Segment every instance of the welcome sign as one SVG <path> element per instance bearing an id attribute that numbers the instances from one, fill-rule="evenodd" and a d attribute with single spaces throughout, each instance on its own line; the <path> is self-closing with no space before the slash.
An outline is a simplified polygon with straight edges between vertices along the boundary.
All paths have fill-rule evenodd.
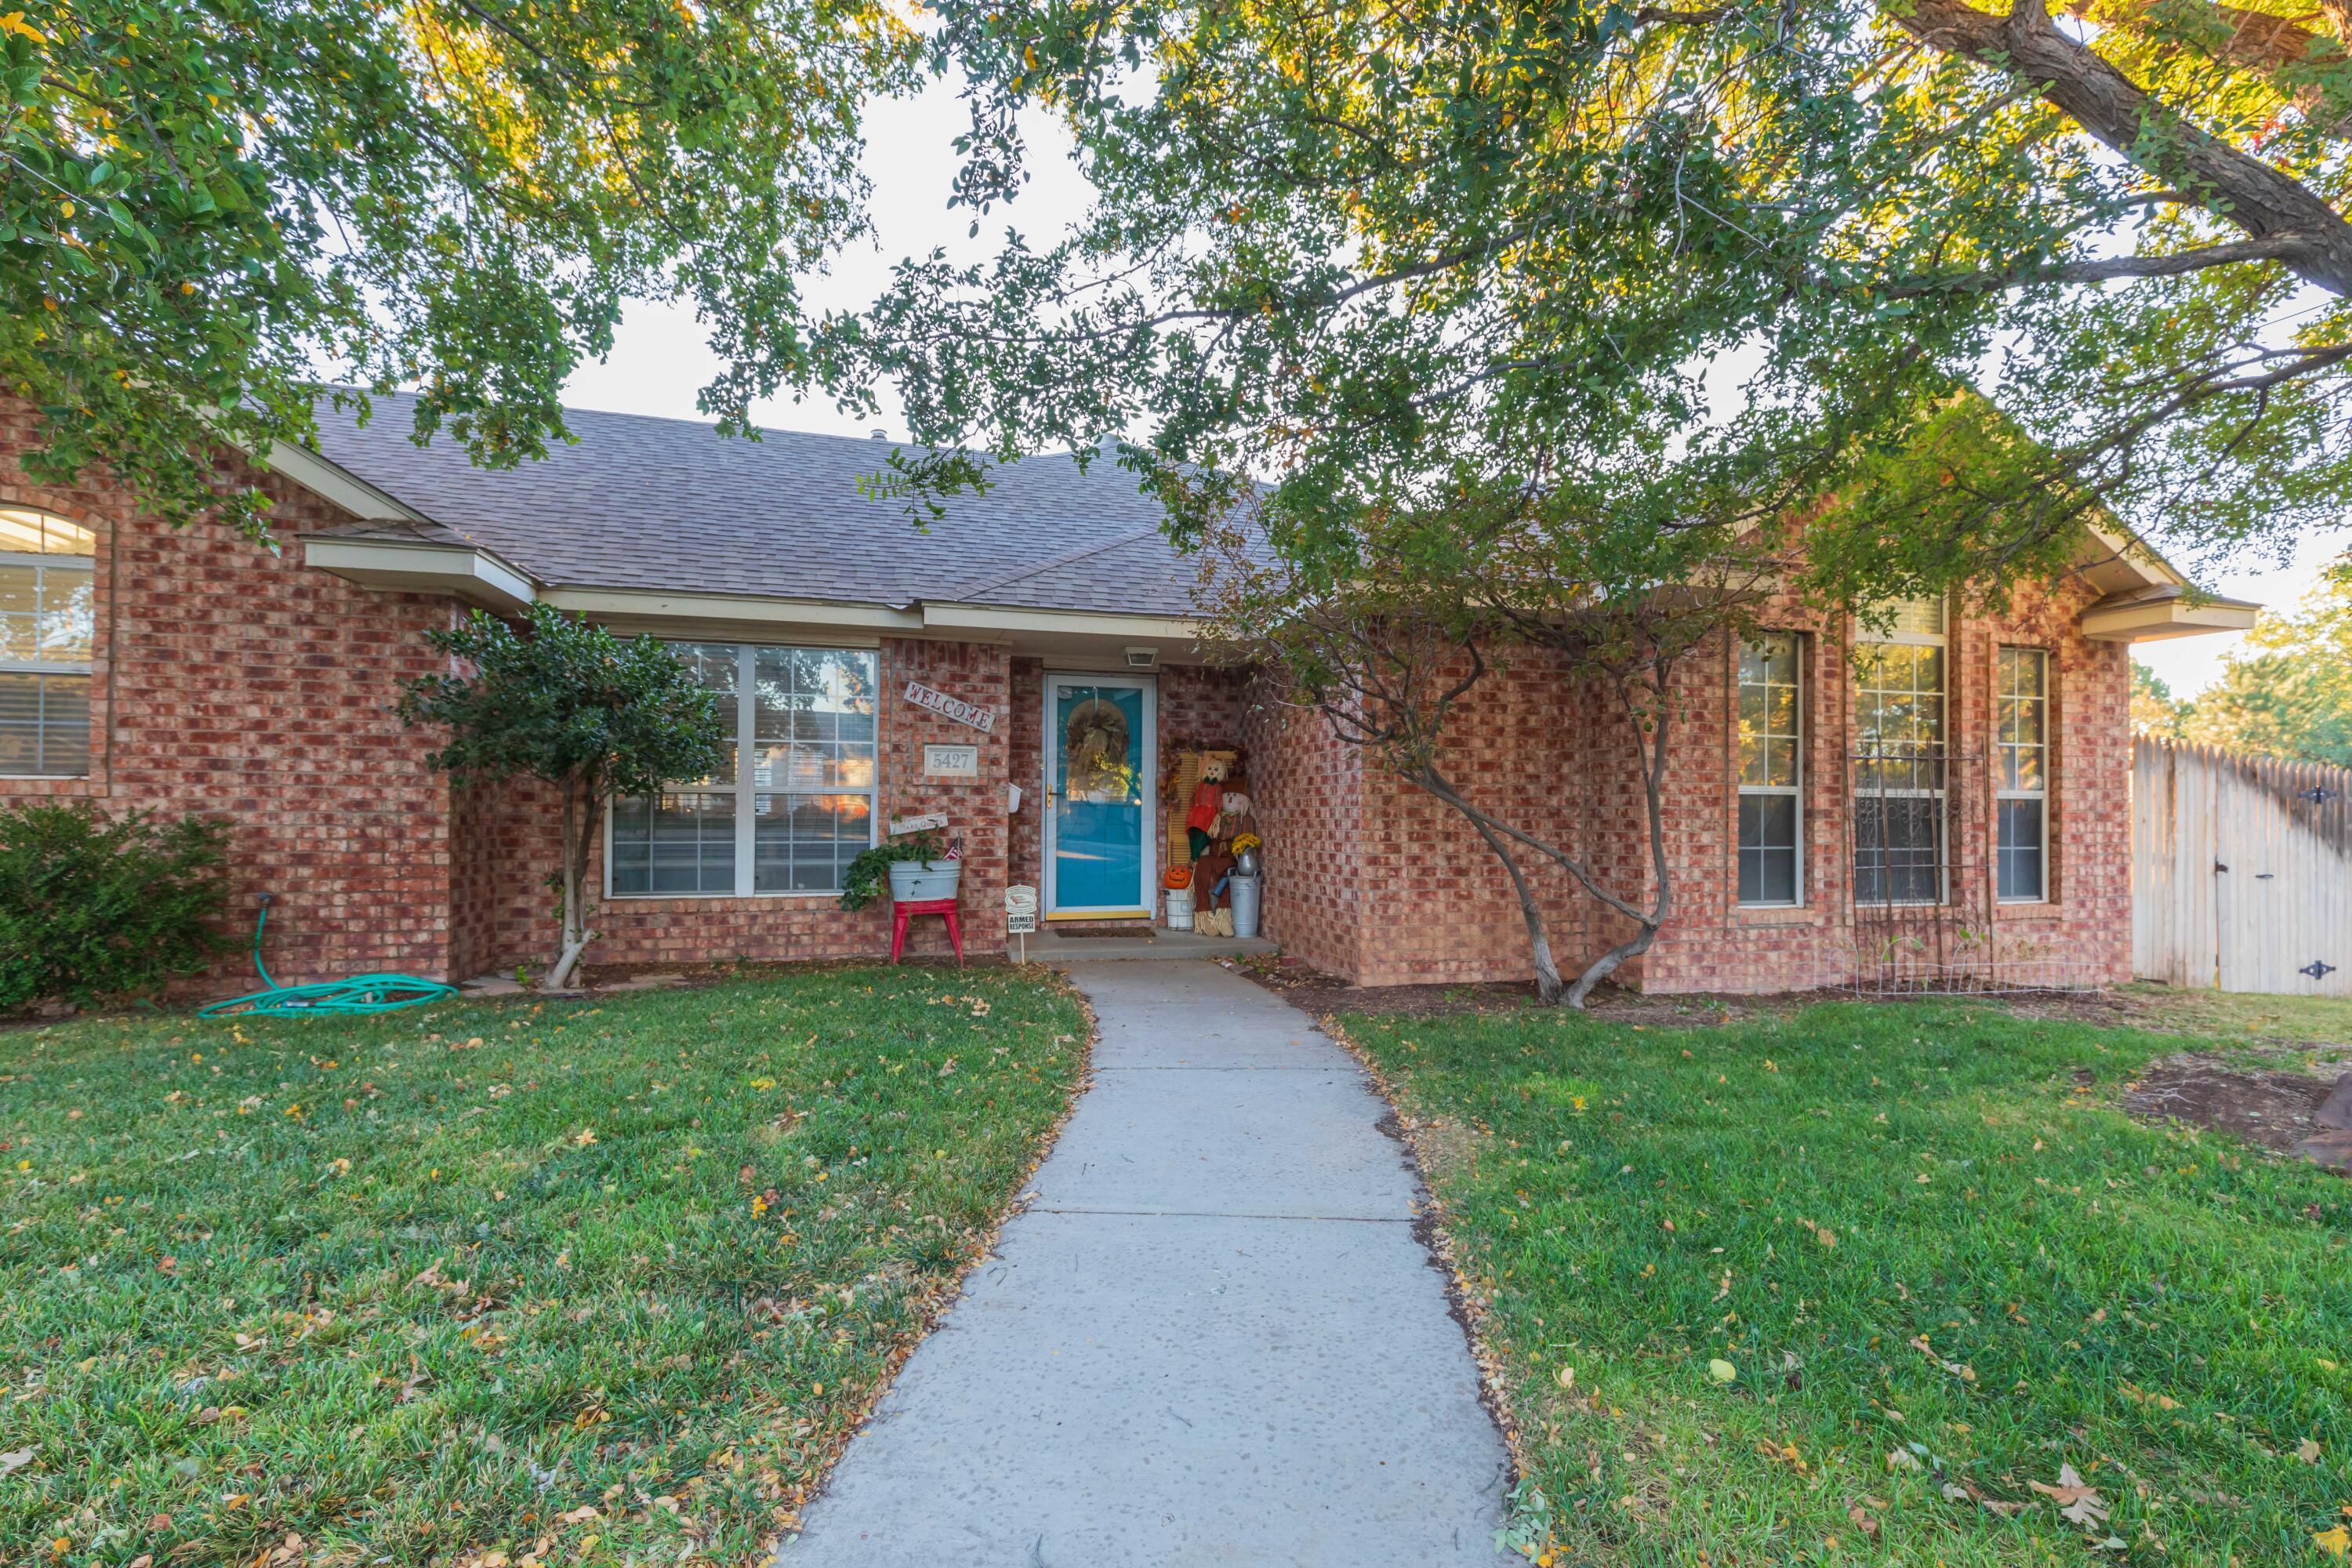
<path id="1" fill-rule="evenodd" d="M 967 702 L 909 679 L 903 693 L 905 700 L 917 706 L 985 732 L 992 732 L 996 715 L 993 710 Z"/>

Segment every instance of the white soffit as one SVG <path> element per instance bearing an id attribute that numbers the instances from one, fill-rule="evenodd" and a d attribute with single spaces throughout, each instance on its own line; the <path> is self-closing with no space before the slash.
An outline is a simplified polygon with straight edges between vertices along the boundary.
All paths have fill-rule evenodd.
<path id="1" fill-rule="evenodd" d="M 301 540 L 304 563 L 367 587 L 395 591 L 447 593 L 499 611 L 513 611 L 531 602 L 538 593 L 529 577 L 487 552 L 455 544 L 313 534 Z"/>
<path id="2" fill-rule="evenodd" d="M 2253 603 L 2175 592 L 2095 604 L 2084 611 L 2079 625 L 2085 638 L 2132 643 L 2248 630 L 2255 625 L 2261 606 Z"/>

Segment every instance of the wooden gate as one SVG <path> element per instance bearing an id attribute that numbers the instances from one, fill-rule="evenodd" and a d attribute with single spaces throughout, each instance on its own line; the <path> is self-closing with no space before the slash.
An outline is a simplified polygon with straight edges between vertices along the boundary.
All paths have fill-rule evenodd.
<path id="1" fill-rule="evenodd" d="M 2134 972 L 2142 978 L 2227 991 L 2352 996 L 2352 769 L 2286 761 L 2142 736 L 2136 738 L 2132 799 Z"/>

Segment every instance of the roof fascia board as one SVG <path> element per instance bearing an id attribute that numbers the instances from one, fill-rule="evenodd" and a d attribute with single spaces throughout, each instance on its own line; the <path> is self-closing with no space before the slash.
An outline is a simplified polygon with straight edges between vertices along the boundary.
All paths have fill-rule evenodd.
<path id="1" fill-rule="evenodd" d="M 488 552 L 452 544 L 313 536 L 301 539 L 304 563 L 366 586 L 413 591 L 445 592 L 502 610 L 513 610 L 530 603 L 539 595 L 529 578 Z"/>
<path id="2" fill-rule="evenodd" d="M 919 612 L 868 604 L 689 594 L 656 590 L 567 587 L 541 591 L 540 599 L 560 609 L 603 618 L 634 618 L 850 629 L 879 633 L 920 631 L 926 623 Z"/>
<path id="3" fill-rule="evenodd" d="M 2133 643 L 2248 630 L 2255 625 L 2260 606 L 2250 602 L 2203 597 L 2178 596 L 2102 607 L 2095 605 L 2084 610 L 2079 623 L 2082 634 L 2089 639 Z"/>
<path id="4" fill-rule="evenodd" d="M 429 523 L 435 520 L 314 451 L 296 444 L 280 442 L 255 449 L 236 442 L 256 463 L 306 488 L 362 521 L 402 521 Z"/>
<path id="5" fill-rule="evenodd" d="M 1193 643 L 1202 636 L 1202 624 L 1192 618 L 1095 612 L 1019 609 L 976 605 L 926 602 L 922 606 L 923 626 L 933 630 L 1055 634 L 1169 639 Z"/>

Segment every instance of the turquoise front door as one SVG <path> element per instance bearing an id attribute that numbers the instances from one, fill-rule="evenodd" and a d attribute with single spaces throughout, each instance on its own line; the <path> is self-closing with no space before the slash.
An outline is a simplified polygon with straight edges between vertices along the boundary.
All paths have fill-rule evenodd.
<path id="1" fill-rule="evenodd" d="M 1045 684 L 1045 711 L 1048 722 L 1044 908 L 1048 915 L 1148 916 L 1151 910 L 1153 842 L 1150 821 L 1154 798 L 1153 686 L 1148 679 L 1048 673 Z"/>

